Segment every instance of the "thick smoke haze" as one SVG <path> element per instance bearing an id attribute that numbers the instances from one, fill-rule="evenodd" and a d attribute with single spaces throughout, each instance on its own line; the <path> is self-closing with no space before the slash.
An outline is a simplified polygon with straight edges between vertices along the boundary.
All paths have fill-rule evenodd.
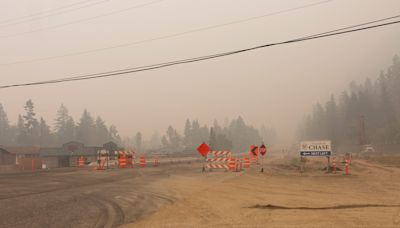
<path id="1" fill-rule="evenodd" d="M 49 121 L 54 120 L 58 107 L 62 104 L 67 106 L 74 119 L 78 120 L 84 108 L 106 120 L 107 124 L 115 124 L 122 136 L 133 136 L 139 131 L 148 139 L 155 130 L 163 134 L 169 124 L 183 131 L 186 118 L 197 119 L 203 124 L 211 125 L 216 118 L 221 123 L 242 116 L 247 123 L 257 127 L 263 124 L 276 129 L 283 143 L 293 138 L 297 125 L 317 101 L 327 101 L 331 94 L 337 94 L 346 89 L 351 81 L 363 82 L 367 77 L 374 79 L 391 63 L 392 57 L 400 52 L 400 27 L 395 25 L 372 30 L 282 46 L 278 46 L 218 59 L 110 78 L 49 85 L 4 89 L 0 90 L 0 99 L 13 125 L 17 120 L 18 114 L 22 113 L 25 102 L 29 99 L 34 100 L 36 113 Z M 15 62 L 61 55 L 148 39 L 266 14 L 317 2 L 281 0 L 277 1 L 209 0 L 196 1 L 178 0 L 169 0 L 113 15 L 63 27 L 33 33 L 17 35 L 23 32 L 70 22 L 142 4 L 149 1 L 120 0 L 108 2 L 76 11 L 19 25 L 0 27 L 0 85 L 44 80 L 113 70 L 211 54 L 296 38 L 399 14 L 400 5 L 398 0 L 377 1 L 373 0 L 332 1 L 312 7 L 241 23 L 177 37 L 104 51 L 27 63 L 11 64 Z M 5 0 L 0 2 L 0 21 L 65 5 L 66 1 L 43 0 L 35 1 L 19 1 Z M 79 2 L 71 0 L 67 3 Z"/>

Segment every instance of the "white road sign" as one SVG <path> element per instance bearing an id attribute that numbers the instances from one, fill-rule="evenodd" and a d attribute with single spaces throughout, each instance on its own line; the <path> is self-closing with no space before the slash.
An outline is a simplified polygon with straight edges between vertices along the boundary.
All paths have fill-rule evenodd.
<path id="1" fill-rule="evenodd" d="M 325 141 L 302 141 L 300 144 L 300 155 L 303 156 L 331 156 L 332 151 L 331 148 L 331 141 L 327 140 L 323 140 Z"/>

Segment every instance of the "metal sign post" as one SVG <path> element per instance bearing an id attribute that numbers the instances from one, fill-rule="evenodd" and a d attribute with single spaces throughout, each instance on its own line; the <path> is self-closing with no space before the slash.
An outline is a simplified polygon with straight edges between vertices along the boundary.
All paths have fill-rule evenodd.
<path id="1" fill-rule="evenodd" d="M 264 146 L 264 142 L 260 147 L 259 150 L 259 154 L 263 155 L 262 156 L 262 162 L 261 167 L 262 165 L 261 172 L 264 172 L 264 155 L 265 155 L 267 150 L 265 144 Z"/>

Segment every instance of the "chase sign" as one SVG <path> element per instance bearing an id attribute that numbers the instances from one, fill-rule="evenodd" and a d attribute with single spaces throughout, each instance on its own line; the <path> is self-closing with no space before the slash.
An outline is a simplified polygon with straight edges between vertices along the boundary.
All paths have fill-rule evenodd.
<path id="1" fill-rule="evenodd" d="M 327 140 L 323 140 L 325 141 L 302 141 L 300 144 L 300 155 L 303 156 L 331 156 L 332 152 L 331 147 L 331 141 Z"/>

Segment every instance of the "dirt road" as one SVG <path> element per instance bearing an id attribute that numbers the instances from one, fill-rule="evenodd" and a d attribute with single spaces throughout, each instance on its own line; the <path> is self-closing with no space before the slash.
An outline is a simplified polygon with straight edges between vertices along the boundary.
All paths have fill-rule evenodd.
<path id="1" fill-rule="evenodd" d="M 268 165 L 265 173 L 261 173 L 255 168 L 243 173 L 211 173 L 195 178 L 177 178 L 173 181 L 167 181 L 161 185 L 171 190 L 179 192 L 182 199 L 163 208 L 154 214 L 126 227 L 375 227 L 400 227 L 400 169 L 361 160 L 357 160 L 351 166 L 351 176 L 345 176 L 343 172 L 336 174 L 326 174 L 317 168 L 308 168 L 305 173 L 301 174 L 295 168 L 275 162 Z"/>
<path id="2" fill-rule="evenodd" d="M 80 170 L 76 169 L 60 169 L 43 172 L 0 174 L 0 227 L 116 227 L 122 224 L 132 222 L 156 210 L 163 205 L 170 204 L 176 199 L 172 196 L 166 196 L 160 193 L 151 191 L 146 186 L 179 173 L 186 173 L 199 172 L 188 165 L 176 163 L 172 165 L 162 165 L 158 167 L 139 168 L 120 170 L 116 169 L 104 171 L 95 171 L 91 169 Z"/>
<path id="3" fill-rule="evenodd" d="M 201 163 L 185 163 L 164 164 L 159 167 L 154 167 L 101 171 L 70 169 L 53 170 L 48 172 L 0 174 L 0 227 L 116 227 L 120 226 L 133 227 L 338 227 L 400 227 L 400 166 L 388 165 L 367 160 L 357 160 L 350 166 L 351 176 L 346 176 L 341 172 L 337 174 L 326 174 L 322 171 L 319 163 L 307 167 L 305 173 L 300 174 L 297 167 L 279 158 L 267 162 L 264 173 L 259 173 L 259 167 L 254 167 L 244 172 L 236 173 L 220 171 L 201 173 Z"/>

